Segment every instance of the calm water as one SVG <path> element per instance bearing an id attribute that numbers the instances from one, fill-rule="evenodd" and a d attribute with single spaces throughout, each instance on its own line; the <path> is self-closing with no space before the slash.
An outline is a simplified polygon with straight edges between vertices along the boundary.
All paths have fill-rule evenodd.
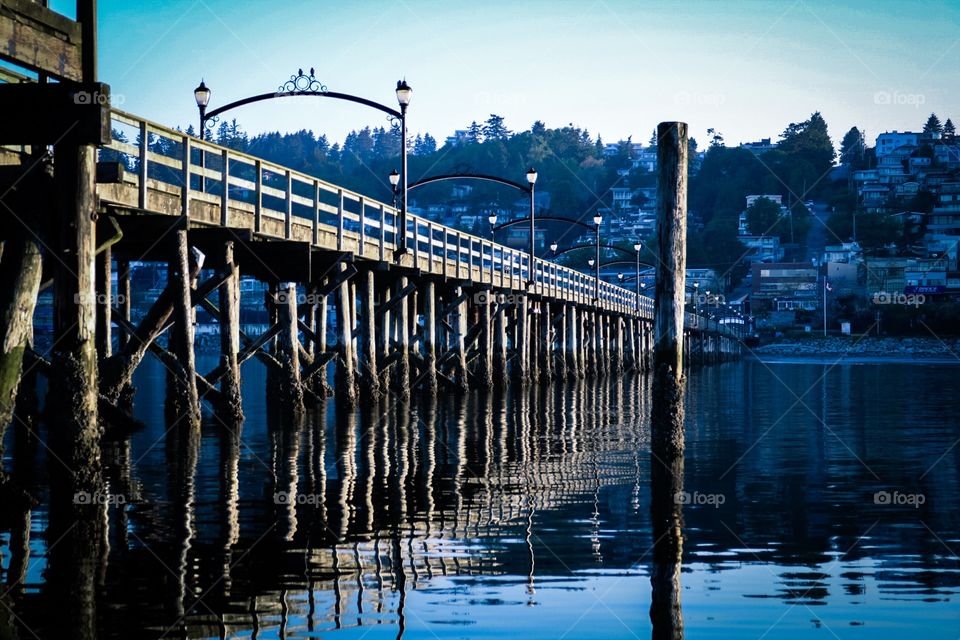
<path id="1" fill-rule="evenodd" d="M 192 637 L 468 638 L 513 636 L 527 638 L 649 638 L 653 544 L 648 380 L 639 377 L 511 393 L 440 399 L 436 404 L 367 403 L 354 415 L 338 415 L 332 402 L 299 425 L 273 418 L 265 403 L 263 371 L 253 362 L 244 371 L 246 421 L 239 438 L 210 418 L 197 441 L 164 426 L 162 367 L 150 360 L 138 374 L 137 412 L 149 428 L 108 445 L 104 461 L 113 503 L 101 511 L 109 526 L 98 555 L 65 567 L 57 557 L 58 541 L 79 531 L 53 517 L 49 474 L 55 464 L 45 445 L 9 428 L 5 464 L 21 481 L 36 485 L 37 506 L 28 514 L 3 506 L 0 638 L 69 637 L 54 628 L 64 615 L 94 615 L 98 638 Z M 687 445 L 682 513 L 683 551 L 679 577 L 683 624 L 687 638 L 898 638 L 917 629 L 925 639 L 960 638 L 960 375 L 956 365 L 764 363 L 744 361 L 691 372 L 687 398 Z M 92 576 L 96 595 L 83 599 L 73 589 L 78 574 Z"/>

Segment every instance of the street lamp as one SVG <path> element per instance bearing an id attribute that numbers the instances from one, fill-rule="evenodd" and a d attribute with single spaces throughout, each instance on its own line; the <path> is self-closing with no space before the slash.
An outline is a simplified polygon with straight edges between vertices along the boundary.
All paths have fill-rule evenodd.
<path id="1" fill-rule="evenodd" d="M 205 112 L 211 96 L 211 90 L 207 87 L 202 79 L 200 84 L 195 88 L 194 93 L 195 98 L 200 114 L 200 125 L 199 134 L 201 140 L 205 140 Z"/>
<path id="2" fill-rule="evenodd" d="M 401 128 L 401 171 L 397 182 L 400 186 L 401 199 L 399 211 L 399 233 L 396 255 L 408 253 L 406 234 L 406 225 L 408 202 L 408 190 L 407 133 L 406 112 L 412 97 L 412 89 L 405 79 L 397 82 L 396 95 L 400 110 L 365 98 L 340 92 L 328 91 L 326 86 L 316 77 L 314 69 L 310 67 L 308 75 L 301 68 L 276 90 L 240 99 L 207 112 L 211 91 L 202 80 L 193 93 L 200 113 L 200 138 L 205 141 L 207 125 L 211 126 L 217 121 L 220 114 L 232 109 L 261 101 L 291 97 L 310 96 L 348 101 L 376 109 L 385 113 L 392 119 L 399 119 Z"/>
<path id="3" fill-rule="evenodd" d="M 400 216 L 400 234 L 397 253 L 401 255 L 407 253 L 407 241 L 406 236 L 408 201 L 408 168 L 406 112 L 412 98 L 412 89 L 403 78 L 396 84 L 396 96 L 400 107 L 401 137 L 401 167 L 402 189 Z"/>
<path id="4" fill-rule="evenodd" d="M 492 214 L 488 216 L 488 221 L 490 225 L 491 241 L 495 243 L 495 226 L 498 218 L 496 214 Z"/>
<path id="5" fill-rule="evenodd" d="M 532 167 L 527 170 L 526 176 L 529 186 L 530 207 L 529 222 L 530 241 L 529 242 L 529 278 L 527 284 L 528 288 L 534 285 L 536 272 L 535 263 L 535 184 L 538 178 L 538 174 L 535 168 Z"/>
<path id="6" fill-rule="evenodd" d="M 633 245 L 633 247 L 636 253 L 636 284 L 637 288 L 636 293 L 637 298 L 636 303 L 636 310 L 640 312 L 640 290 L 641 286 L 640 281 L 640 253 L 643 245 L 638 241 Z"/>
<path id="7" fill-rule="evenodd" d="M 393 206 L 396 210 L 397 202 L 398 186 L 400 178 L 399 172 L 395 169 L 391 171 L 388 177 L 391 187 L 393 195 Z"/>
<path id="8" fill-rule="evenodd" d="M 595 271 L 596 299 L 599 303 L 600 295 L 600 230 L 603 219 L 601 215 L 598 213 L 593 216 L 593 221 L 595 225 L 596 232 L 595 236 L 596 242 L 596 260 Z"/>

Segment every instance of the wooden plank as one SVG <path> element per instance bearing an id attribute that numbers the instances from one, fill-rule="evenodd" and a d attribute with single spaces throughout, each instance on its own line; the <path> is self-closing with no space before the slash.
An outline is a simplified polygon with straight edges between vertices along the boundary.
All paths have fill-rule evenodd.
<path id="1" fill-rule="evenodd" d="M 4 0 L 0 7 L 0 57 L 21 66 L 63 80 L 82 81 L 81 56 L 81 33 L 79 24 L 37 3 L 26 0 Z"/>

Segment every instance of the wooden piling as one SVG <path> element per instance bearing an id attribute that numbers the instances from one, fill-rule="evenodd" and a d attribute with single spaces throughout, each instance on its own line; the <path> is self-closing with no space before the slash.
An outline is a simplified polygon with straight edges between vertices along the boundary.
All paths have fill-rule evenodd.
<path id="1" fill-rule="evenodd" d="M 515 305 L 516 318 L 514 347 L 515 353 L 513 373 L 516 381 L 522 384 L 529 382 L 529 333 L 528 324 L 529 320 L 528 313 L 528 301 L 525 293 L 517 296 L 518 301 Z"/>
<path id="2" fill-rule="evenodd" d="M 116 307 L 120 313 L 120 317 L 128 323 L 131 321 L 131 296 L 132 292 L 131 287 L 131 280 L 130 263 L 126 260 L 118 260 L 117 265 L 117 292 Z M 130 337 L 126 332 L 122 331 L 118 333 L 118 349 L 122 351 L 128 343 Z"/>
<path id="3" fill-rule="evenodd" d="M 539 343 L 538 354 L 539 364 L 538 381 L 547 382 L 554 378 L 553 369 L 553 340 L 554 332 L 550 305 L 548 301 L 544 300 L 541 304 L 541 313 L 539 319 Z"/>
<path id="4" fill-rule="evenodd" d="M 410 371 L 409 316 L 410 312 L 409 308 L 410 300 L 408 295 L 400 301 L 395 314 L 394 325 L 394 341 L 398 356 L 395 367 L 395 385 L 402 398 L 409 398 L 411 378 Z M 402 295 L 409 282 L 407 276 L 401 276 L 397 282 L 395 295 Z"/>
<path id="5" fill-rule="evenodd" d="M 494 385 L 501 388 L 505 386 L 507 381 L 508 357 L 507 350 L 508 346 L 507 327 L 507 309 L 503 307 L 504 302 L 498 301 L 497 307 L 493 320 L 493 366 L 496 373 L 494 377 Z M 491 291 L 491 300 L 496 299 L 496 293 Z"/>
<path id="6" fill-rule="evenodd" d="M 475 298 L 478 309 L 478 321 L 481 327 L 478 339 L 479 353 L 476 375 L 477 385 L 481 388 L 489 388 L 493 386 L 494 369 L 493 352 L 494 329 L 491 311 L 493 304 L 491 291 L 484 291 L 479 297 Z"/>
<path id="7" fill-rule="evenodd" d="M 467 333 L 468 321 L 467 313 L 468 309 L 466 297 L 462 295 L 464 290 L 459 286 L 454 295 L 461 300 L 456 306 L 454 313 L 456 317 L 454 326 L 455 332 L 453 337 L 454 343 L 453 347 L 456 351 L 455 356 L 455 380 L 459 388 L 464 391 L 468 389 L 469 383 L 465 337 Z"/>
<path id="8" fill-rule="evenodd" d="M 682 455 L 684 446 L 682 414 L 683 384 L 683 357 L 686 245 L 687 159 L 688 144 L 686 123 L 666 122 L 658 126 L 658 147 L 657 248 L 660 267 L 657 271 L 655 289 L 653 365 L 654 373 L 654 397 L 662 399 L 653 411 L 652 447 L 673 458 Z"/>
<path id="9" fill-rule="evenodd" d="M 391 311 L 385 308 L 390 299 L 390 290 L 388 286 L 384 286 L 379 290 L 380 308 L 378 315 L 377 342 L 379 369 L 380 387 L 385 392 L 389 391 L 392 372 L 389 362 L 392 350 L 392 337 L 393 329 Z"/>
<path id="10" fill-rule="evenodd" d="M 33 317 L 42 274 L 41 251 L 36 238 L 24 236 L 7 241 L 0 269 L 2 276 L 2 321 L 3 331 L 0 355 L 0 459 L 2 459 L 4 434 L 5 429 L 12 419 L 16 407 L 17 393 L 20 386 L 24 352 L 33 345 Z M 3 485 L 3 472 L 0 468 L 0 485 Z"/>
<path id="11" fill-rule="evenodd" d="M 174 347 L 173 352 L 180 366 L 177 394 L 185 425 L 199 429 L 201 419 L 197 384 L 194 345 L 194 328 L 195 316 L 191 294 L 194 284 L 191 278 L 188 237 L 186 230 L 179 230 L 176 235 L 176 255 L 174 265 L 175 275 L 173 343 Z"/>
<path id="12" fill-rule="evenodd" d="M 567 375 L 571 378 L 578 378 L 583 377 L 583 372 L 580 365 L 580 347 L 578 342 L 579 324 L 577 309 L 574 305 L 570 304 L 566 306 L 567 321 L 566 322 L 566 351 Z"/>
<path id="13" fill-rule="evenodd" d="M 318 295 L 317 304 L 315 311 L 316 317 L 316 325 L 315 330 L 318 341 L 316 349 L 316 357 L 319 357 L 330 349 L 327 343 L 327 336 L 329 324 L 329 304 L 328 295 Z M 322 397 L 329 397 L 333 392 L 328 380 L 327 368 L 325 366 L 321 371 L 316 374 L 313 379 L 316 392 Z"/>
<path id="14" fill-rule="evenodd" d="M 436 348 L 437 320 L 438 310 L 437 311 L 435 283 L 431 280 L 424 282 L 423 291 L 424 319 L 422 346 L 422 354 L 424 371 L 421 377 L 425 392 L 433 397 L 437 392 L 437 380 L 436 367 L 437 363 Z"/>
<path id="15" fill-rule="evenodd" d="M 363 275 L 361 291 L 360 330 L 361 330 L 360 363 L 361 381 L 364 393 L 371 398 L 379 396 L 380 392 L 380 378 L 378 368 L 376 325 L 376 297 L 375 274 L 373 270 L 366 270 Z"/>
<path id="16" fill-rule="evenodd" d="M 559 312 L 559 325 L 555 332 L 555 352 L 558 357 L 554 360 L 556 373 L 555 377 L 560 380 L 566 380 L 567 376 L 566 349 L 568 314 L 568 310 L 567 305 L 561 305 Z"/>
<path id="17" fill-rule="evenodd" d="M 354 367 L 352 311 L 350 280 L 348 280 L 340 284 L 337 289 L 336 317 L 338 342 L 338 355 L 336 365 L 335 383 L 334 387 L 338 401 L 351 406 L 357 402 L 357 393 Z M 341 269 L 346 271 L 347 265 L 341 264 Z"/>
<path id="18" fill-rule="evenodd" d="M 112 254 L 111 247 L 106 246 L 96 255 L 96 299 L 97 303 L 96 342 L 98 356 L 101 361 L 112 355 L 112 321 L 111 317 L 113 304 L 112 287 Z"/>
<path id="19" fill-rule="evenodd" d="M 240 322 L 240 277 L 239 268 L 234 259 L 234 245 L 232 241 L 228 241 L 223 244 L 223 253 L 222 258 L 224 269 L 228 276 L 219 287 L 220 363 L 225 372 L 220 384 L 221 398 L 220 415 L 229 425 L 243 420 L 240 378 L 240 367 L 238 362 Z"/>
<path id="20" fill-rule="evenodd" d="M 284 404 L 284 408 L 293 415 L 300 416 L 304 410 L 304 394 L 301 382 L 299 330 L 298 323 L 298 299 L 296 283 L 289 282 L 280 284 L 277 303 L 278 321 L 281 327 L 278 342 L 278 356 L 283 368 L 279 382 L 280 395 Z"/>

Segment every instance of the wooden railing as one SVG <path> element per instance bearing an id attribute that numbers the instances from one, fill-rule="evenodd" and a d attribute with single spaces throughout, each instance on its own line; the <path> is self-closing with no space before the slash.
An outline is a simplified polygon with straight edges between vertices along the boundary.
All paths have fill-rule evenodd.
<path id="1" fill-rule="evenodd" d="M 113 141 L 101 151 L 101 159 L 121 162 L 137 186 L 136 207 L 148 210 L 150 189 L 165 191 L 179 196 L 179 214 L 193 220 L 198 205 L 219 212 L 219 225 L 230 226 L 238 211 L 245 215 L 253 232 L 280 239 L 305 239 L 320 248 L 352 252 L 359 257 L 375 260 L 392 260 L 397 243 L 399 216 L 396 208 L 309 175 L 162 126 L 120 111 L 112 110 Z M 405 232 L 409 254 L 399 259 L 427 272 L 468 279 L 500 288 L 532 293 L 567 302 L 598 306 L 604 310 L 653 319 L 653 299 L 561 265 L 538 259 L 532 270 L 526 253 L 408 213 Z M 688 313 L 687 326 L 718 331 L 720 325 L 701 316 L 699 323 Z"/>

